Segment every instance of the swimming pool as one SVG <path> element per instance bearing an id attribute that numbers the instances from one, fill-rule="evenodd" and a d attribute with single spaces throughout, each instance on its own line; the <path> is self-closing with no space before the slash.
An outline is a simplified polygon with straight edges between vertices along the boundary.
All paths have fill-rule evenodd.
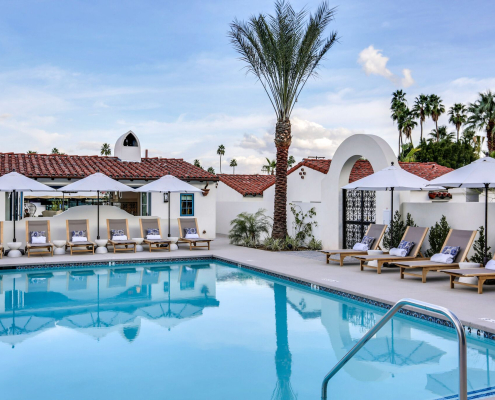
<path id="1" fill-rule="evenodd" d="M 319 399 L 322 378 L 380 317 L 385 310 L 330 294 L 317 293 L 300 286 L 210 260 L 141 264 L 119 267 L 13 271 L 3 271 L 0 282 L 0 376 L 2 397 L 10 399 L 237 399 L 241 400 L 268 399 Z M 329 399 L 437 399 L 457 394 L 457 346 L 454 330 L 402 315 L 396 317 L 359 352 L 329 383 Z M 468 389 L 475 397 L 495 392 L 491 387 L 495 381 L 495 348 L 492 339 L 468 338 Z"/>

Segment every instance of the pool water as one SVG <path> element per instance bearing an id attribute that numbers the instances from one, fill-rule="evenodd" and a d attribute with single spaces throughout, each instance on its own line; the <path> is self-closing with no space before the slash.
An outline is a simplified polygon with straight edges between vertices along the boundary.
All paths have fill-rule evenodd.
<path id="1" fill-rule="evenodd" d="M 193 261 L 167 264 L 140 264 L 126 267 L 41 271 L 4 271 L 0 281 L 0 374 L 2 399 L 72 399 L 209 399 L 264 400 L 319 399 L 321 383 L 324 376 L 383 314 L 384 310 L 331 295 L 318 292 L 216 262 Z M 440 399 L 457 394 L 457 346 L 454 330 L 401 315 L 394 318 L 329 382 L 329 399 Z M 475 338 L 468 339 L 468 386 L 473 398 L 495 392 L 495 348 L 491 340 Z"/>

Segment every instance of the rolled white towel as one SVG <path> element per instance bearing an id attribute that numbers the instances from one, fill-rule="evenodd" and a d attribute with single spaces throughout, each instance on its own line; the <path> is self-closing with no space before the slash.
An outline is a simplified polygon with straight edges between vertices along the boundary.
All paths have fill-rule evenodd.
<path id="1" fill-rule="evenodd" d="M 127 235 L 123 235 L 121 236 L 113 236 L 112 239 L 113 240 L 117 241 L 128 240 Z"/>
<path id="2" fill-rule="evenodd" d="M 161 239 L 161 236 L 159 235 L 147 235 L 147 239 L 153 239 L 158 240 L 156 239 Z"/>
<path id="3" fill-rule="evenodd" d="M 353 246 L 353 250 L 363 251 L 367 251 L 368 250 L 368 246 L 365 244 L 361 243 L 357 243 Z"/>
<path id="4" fill-rule="evenodd" d="M 491 259 L 493 260 L 488 261 L 485 267 L 486 269 L 495 270 L 495 260 Z"/>
<path id="5" fill-rule="evenodd" d="M 392 248 L 389 251 L 389 255 L 393 256 L 404 257 L 407 255 L 407 251 L 406 249 Z"/>
<path id="6" fill-rule="evenodd" d="M 449 254 L 437 253 L 438 254 L 434 254 L 431 258 L 430 261 L 441 263 L 445 263 L 449 264 L 453 262 L 453 256 Z"/>

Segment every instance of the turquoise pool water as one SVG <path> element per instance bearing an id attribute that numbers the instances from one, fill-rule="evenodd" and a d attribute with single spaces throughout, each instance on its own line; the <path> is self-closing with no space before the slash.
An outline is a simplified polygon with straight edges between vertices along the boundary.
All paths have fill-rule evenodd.
<path id="1" fill-rule="evenodd" d="M 281 399 L 319 400 L 321 382 L 324 375 L 383 314 L 383 310 L 330 295 L 324 294 L 215 262 L 198 261 L 181 263 L 49 271 L 3 272 L 0 282 L 0 374 L 2 398 L 11 400 L 22 399 L 103 399 L 229 399 L 245 400 Z M 457 394 L 457 352 L 455 336 L 452 330 L 404 316 L 395 317 L 329 384 L 329 399 L 437 399 Z M 493 392 L 495 384 L 495 350 L 493 341 L 471 337 L 468 352 L 468 376 L 471 398 Z"/>

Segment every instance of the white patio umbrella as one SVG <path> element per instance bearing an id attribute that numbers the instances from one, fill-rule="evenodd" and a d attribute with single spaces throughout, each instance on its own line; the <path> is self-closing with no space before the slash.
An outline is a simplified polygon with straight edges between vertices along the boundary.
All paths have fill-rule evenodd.
<path id="1" fill-rule="evenodd" d="M 395 166 L 393 161 L 390 166 L 373 174 L 342 187 L 342 189 L 351 190 L 389 191 L 391 192 L 391 223 L 393 220 L 393 197 L 394 191 L 428 190 L 434 189 L 426 186 L 431 182 L 406 171 L 399 166 Z M 393 233 L 393 223 L 390 224 L 391 233 Z"/>
<path id="2" fill-rule="evenodd" d="M 70 184 L 58 190 L 65 192 L 97 192 L 97 216 L 98 224 L 97 239 L 100 239 L 99 228 L 99 196 L 100 192 L 135 192 L 134 189 L 107 176 L 104 174 L 98 172 L 88 176 L 87 177 Z"/>
<path id="3" fill-rule="evenodd" d="M 151 192 L 168 193 L 168 237 L 170 237 L 170 206 L 171 200 L 170 193 L 188 193 L 201 192 L 201 189 L 195 187 L 171 175 L 165 175 L 159 179 L 148 184 L 142 186 L 135 191 L 142 192 Z"/>
<path id="4" fill-rule="evenodd" d="M 431 181 L 428 185 L 442 186 L 446 188 L 485 188 L 485 238 L 484 263 L 486 266 L 487 258 L 487 243 L 488 233 L 487 229 L 488 217 L 488 189 L 495 187 L 495 159 L 490 157 L 486 157 L 446 174 Z"/>
<path id="5" fill-rule="evenodd" d="M 5 192 L 11 192 L 14 204 L 13 233 L 13 242 L 16 242 L 15 226 L 17 215 L 17 199 L 16 192 L 35 191 L 55 191 L 57 190 L 50 187 L 35 180 L 18 173 L 14 171 L 4 175 L 0 177 L 0 191 Z"/>

